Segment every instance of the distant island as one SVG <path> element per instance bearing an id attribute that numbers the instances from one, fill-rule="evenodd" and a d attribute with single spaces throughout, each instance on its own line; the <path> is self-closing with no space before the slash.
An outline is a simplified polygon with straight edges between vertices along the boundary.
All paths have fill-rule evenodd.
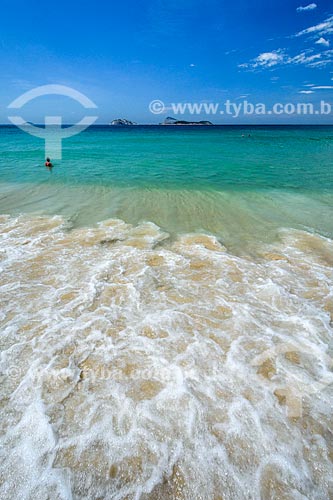
<path id="1" fill-rule="evenodd" d="M 124 119 L 115 119 L 109 123 L 109 125 L 114 126 L 129 126 L 138 125 L 136 124 L 138 123 L 134 122 Z"/>
<path id="2" fill-rule="evenodd" d="M 187 125 L 208 126 L 208 125 L 212 127 L 213 123 L 209 121 L 194 121 L 178 120 L 172 117 L 168 117 L 161 123 L 158 124 L 161 125 Z M 109 124 L 111 126 L 135 126 L 139 124 L 137 123 L 126 119 L 120 118 L 112 120 Z"/>
<path id="3" fill-rule="evenodd" d="M 209 121 L 192 121 L 178 120 L 172 117 L 168 117 L 159 125 L 197 125 L 202 126 L 209 125 L 213 125 L 213 123 Z"/>

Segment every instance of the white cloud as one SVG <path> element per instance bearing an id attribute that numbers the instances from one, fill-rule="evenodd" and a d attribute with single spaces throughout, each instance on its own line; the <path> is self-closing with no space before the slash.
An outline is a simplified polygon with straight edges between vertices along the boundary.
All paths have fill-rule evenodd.
<path id="1" fill-rule="evenodd" d="M 309 51 L 305 51 L 293 57 L 288 58 L 288 59 L 285 64 L 300 64 L 309 65 L 318 60 L 323 56 L 319 53 L 315 54 L 313 54 Z"/>
<path id="2" fill-rule="evenodd" d="M 196 65 L 192 63 L 188 66 L 193 67 L 197 66 Z"/>
<path id="3" fill-rule="evenodd" d="M 315 86 L 313 87 L 312 88 L 312 89 L 317 90 L 332 90 L 333 88 L 333 86 Z"/>
<path id="4" fill-rule="evenodd" d="M 326 59 L 324 60 L 323 60 L 311 63 L 312 64 L 308 64 L 309 67 L 314 68 L 323 68 L 332 63 L 333 61 L 333 59 Z"/>
<path id="5" fill-rule="evenodd" d="M 319 53 L 314 53 L 313 49 L 309 49 L 298 54 L 296 56 L 290 57 L 285 61 L 285 64 L 293 64 L 302 65 L 313 68 L 318 67 L 324 67 L 333 62 L 332 55 L 333 57 L 333 50 L 326 50 Z"/>
<path id="6" fill-rule="evenodd" d="M 323 22 L 305 29 L 295 34 L 296 37 L 314 33 L 316 34 L 323 35 L 332 34 L 333 32 L 333 16 L 331 16 L 328 18 Z"/>
<path id="7" fill-rule="evenodd" d="M 284 58 L 283 50 L 279 49 L 271 52 L 265 52 L 260 54 L 254 59 L 248 63 L 245 63 L 238 66 L 241 68 L 253 68 L 251 69 L 260 68 L 269 68 L 283 62 Z"/>
<path id="8" fill-rule="evenodd" d="M 302 90 L 298 92 L 301 94 L 313 94 L 315 90 L 333 90 L 333 85 L 323 85 L 307 84 L 306 87 L 310 87 L 310 89 L 308 90 Z"/>
<path id="9" fill-rule="evenodd" d="M 279 49 L 280 50 L 270 52 L 262 53 L 256 58 L 256 65 L 258 66 L 262 66 L 269 67 L 274 66 L 279 63 L 283 61 L 284 56 L 281 50 Z"/>
<path id="10" fill-rule="evenodd" d="M 321 45 L 328 47 L 329 47 L 330 43 L 328 39 L 327 41 L 324 37 L 322 37 L 315 42 L 315 43 Z"/>
<path id="11" fill-rule="evenodd" d="M 313 3 L 309 4 L 308 5 L 303 7 L 304 6 L 299 6 L 296 10 L 298 11 L 296 12 L 309 11 L 313 10 L 317 8 L 317 4 Z"/>
<path id="12" fill-rule="evenodd" d="M 300 53 L 295 55 L 289 55 L 286 49 L 279 49 L 268 52 L 264 52 L 260 54 L 255 58 L 246 63 L 241 64 L 237 67 L 254 71 L 252 70 L 268 69 L 283 65 L 302 65 L 313 68 L 321 68 L 333 63 L 333 50 L 323 50 L 330 47 L 330 41 L 326 35 L 333 35 L 333 17 L 332 15 L 322 22 L 298 32 L 292 37 L 308 36 L 308 40 L 314 40 L 317 47 L 321 46 L 322 50 L 320 51 L 313 48 L 307 49 Z M 305 10 L 310 10 L 315 7 L 309 7 L 317 4 L 310 4 L 300 9 Z"/>
<path id="13" fill-rule="evenodd" d="M 245 69 L 256 70 L 265 69 L 283 65 L 302 65 L 313 68 L 324 67 L 333 62 L 333 49 L 325 50 L 319 53 L 315 53 L 313 48 L 306 50 L 294 56 L 288 55 L 284 49 L 277 49 L 279 50 L 260 54 L 254 59 L 247 63 L 244 63 L 238 66 Z"/>

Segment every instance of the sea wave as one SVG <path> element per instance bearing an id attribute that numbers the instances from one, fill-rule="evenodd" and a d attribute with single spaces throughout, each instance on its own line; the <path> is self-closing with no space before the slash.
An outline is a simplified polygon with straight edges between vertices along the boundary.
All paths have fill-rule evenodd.
<path id="1" fill-rule="evenodd" d="M 331 419 L 332 397 L 333 241 L 319 235 L 283 228 L 276 243 L 258 245 L 256 255 L 234 255 L 214 236 L 206 234 L 181 234 L 172 238 L 150 221 L 133 226 L 117 219 L 104 221 L 94 227 L 74 229 L 62 217 L 2 216 L 0 220 L 1 358 L 1 498 L 221 499 L 300 498 L 326 499 L 333 495 L 333 453 Z"/>

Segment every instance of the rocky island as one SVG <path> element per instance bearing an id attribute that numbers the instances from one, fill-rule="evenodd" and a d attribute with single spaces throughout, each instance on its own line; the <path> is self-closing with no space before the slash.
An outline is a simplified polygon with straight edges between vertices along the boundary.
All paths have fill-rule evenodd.
<path id="1" fill-rule="evenodd" d="M 109 125 L 114 126 L 131 126 L 138 125 L 136 124 L 138 123 L 134 122 L 124 119 L 115 119 L 109 123 Z"/>
<path id="2" fill-rule="evenodd" d="M 209 121 L 192 121 L 178 120 L 172 117 L 168 117 L 159 125 L 198 125 L 200 126 L 213 125 L 213 123 Z"/>

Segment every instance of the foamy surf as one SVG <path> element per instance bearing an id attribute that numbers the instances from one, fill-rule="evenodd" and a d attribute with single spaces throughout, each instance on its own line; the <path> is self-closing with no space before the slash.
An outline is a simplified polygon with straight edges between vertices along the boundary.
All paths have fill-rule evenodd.
<path id="1" fill-rule="evenodd" d="M 333 496 L 332 394 L 333 242 L 320 236 L 296 230 L 281 230 L 279 242 L 269 245 L 258 244 L 255 255 L 239 257 L 229 252 L 216 237 L 206 234 L 187 234 L 172 238 L 151 222 L 133 226 L 119 220 L 107 220 L 95 227 L 72 229 L 62 217 L 2 216 L 1 221 L 1 403 L 1 498 L 43 499 L 47 498 L 178 499 L 326 499 Z"/>

